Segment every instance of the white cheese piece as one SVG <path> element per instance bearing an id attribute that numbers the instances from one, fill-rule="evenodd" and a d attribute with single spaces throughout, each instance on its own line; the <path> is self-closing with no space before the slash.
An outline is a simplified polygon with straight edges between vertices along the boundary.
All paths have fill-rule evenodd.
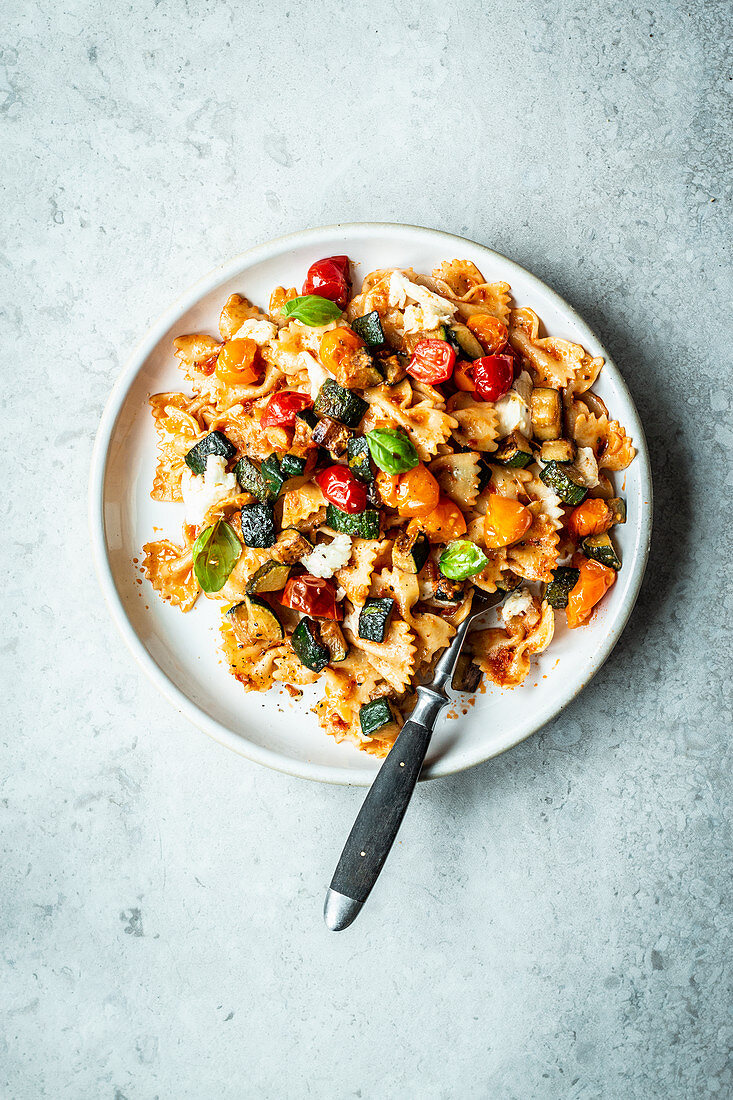
<path id="1" fill-rule="evenodd" d="M 389 305 L 404 309 L 404 332 L 430 331 L 446 323 L 451 323 L 457 307 L 441 296 L 409 280 L 400 271 L 393 271 L 390 277 L 389 292 Z"/>
<path id="2" fill-rule="evenodd" d="M 233 339 L 240 339 L 247 338 L 252 340 L 259 346 L 263 346 L 276 337 L 278 330 L 276 325 L 264 319 L 251 318 L 244 322 L 234 335 Z"/>
<path id="3" fill-rule="evenodd" d="M 302 363 L 307 371 L 309 379 L 310 396 L 315 400 L 324 382 L 331 376 L 323 367 L 317 359 L 307 352 L 302 352 L 300 358 Z"/>
<path id="4" fill-rule="evenodd" d="M 516 391 L 511 390 L 493 404 L 497 415 L 497 438 L 501 439 L 505 438 L 515 430 L 519 430 L 526 438 L 531 438 L 531 414 L 528 405 Z"/>
<path id="5" fill-rule="evenodd" d="M 593 449 L 588 447 L 578 447 L 574 468 L 580 477 L 585 487 L 590 488 L 596 488 L 599 484 L 599 473 L 598 466 Z"/>
<path id="6" fill-rule="evenodd" d="M 532 436 L 531 410 L 529 404 L 532 388 L 531 378 L 527 372 L 522 372 L 508 392 L 493 404 L 497 414 L 498 432 L 497 438 L 503 439 L 517 429 L 529 440 Z"/>
<path id="7" fill-rule="evenodd" d="M 539 618 L 531 592 L 524 587 L 512 593 L 506 600 L 501 609 L 501 616 L 507 625 L 510 619 L 520 616 L 526 617 L 528 624 L 533 626 Z"/>
<path id="8" fill-rule="evenodd" d="M 326 579 L 332 577 L 336 571 L 347 564 L 352 554 L 352 541 L 350 536 L 345 534 L 337 534 L 330 544 L 323 543 L 318 545 L 307 555 L 301 559 L 301 563 L 311 575 Z"/>
<path id="9" fill-rule="evenodd" d="M 196 526 L 202 524 L 210 508 L 224 500 L 231 499 L 241 491 L 234 473 L 225 473 L 226 461 L 221 455 L 208 455 L 204 476 L 195 474 L 187 468 L 183 471 L 181 487 L 185 510 L 186 523 Z"/>

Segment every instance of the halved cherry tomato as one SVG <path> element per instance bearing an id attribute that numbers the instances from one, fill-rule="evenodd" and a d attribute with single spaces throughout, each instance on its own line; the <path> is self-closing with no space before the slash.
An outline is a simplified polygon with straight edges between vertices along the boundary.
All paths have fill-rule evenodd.
<path id="1" fill-rule="evenodd" d="M 510 545 L 522 538 L 532 525 L 533 517 L 529 509 L 516 500 L 492 493 L 488 498 L 488 507 L 484 517 L 484 539 L 487 549 L 496 549 Z"/>
<path id="2" fill-rule="evenodd" d="M 473 361 L 472 366 L 472 373 L 478 395 L 484 400 L 493 402 L 503 396 L 511 387 L 514 375 L 514 357 L 502 354 L 483 357 Z"/>
<path id="3" fill-rule="evenodd" d="M 323 364 L 332 375 L 338 375 L 340 366 L 357 351 L 364 346 L 364 341 L 351 329 L 344 326 L 339 326 L 324 333 L 319 346 L 319 356 Z"/>
<path id="4" fill-rule="evenodd" d="M 280 391 L 270 398 L 265 408 L 261 421 L 262 427 L 293 427 L 296 413 L 297 413 L 313 404 L 312 398 L 306 394 L 290 391 Z"/>
<path id="5" fill-rule="evenodd" d="M 589 619 L 594 608 L 600 601 L 606 592 L 616 581 L 616 571 L 580 554 L 574 554 L 572 561 L 573 566 L 581 571 L 579 579 L 569 594 L 566 612 L 568 628 L 575 629 Z"/>
<path id="6" fill-rule="evenodd" d="M 452 380 L 457 389 L 466 392 L 476 392 L 476 386 L 472 374 L 473 362 L 464 360 L 459 360 L 456 364 L 454 371 Z"/>
<path id="7" fill-rule="evenodd" d="M 342 511 L 352 514 L 361 513 L 366 507 L 367 499 L 365 487 L 345 465 L 332 465 L 317 474 L 315 478 L 325 498 Z"/>
<path id="8" fill-rule="evenodd" d="M 465 519 L 459 507 L 449 497 L 441 495 L 436 506 L 428 516 L 412 519 L 408 525 L 407 531 L 411 534 L 415 531 L 423 531 L 431 542 L 444 543 L 457 538 L 466 533 L 467 527 Z"/>
<path id="9" fill-rule="evenodd" d="M 395 508 L 402 517 L 427 517 L 437 506 L 440 496 L 440 488 L 436 479 L 423 464 L 419 464 L 403 474 L 391 476 L 381 471 L 376 476 L 377 487 L 383 502 L 390 507 Z"/>
<path id="10" fill-rule="evenodd" d="M 456 352 L 446 341 L 435 339 L 421 340 L 415 348 L 412 359 L 408 368 L 408 373 L 418 381 L 430 384 L 434 384 L 446 381 L 451 377 L 456 360 Z"/>
<path id="11" fill-rule="evenodd" d="M 254 340 L 247 338 L 229 340 L 225 343 L 219 353 L 216 368 L 216 373 L 221 382 L 227 385 L 250 384 L 257 380 L 260 372 L 256 364 L 256 358 L 258 351 L 258 347 Z"/>
<path id="12" fill-rule="evenodd" d="M 614 514 L 612 509 L 604 500 L 596 498 L 589 498 L 580 505 L 573 509 L 567 520 L 568 532 L 576 539 L 602 534 L 609 530 L 613 523 Z"/>
<path id="13" fill-rule="evenodd" d="M 350 289 L 349 260 L 348 256 L 334 256 L 319 260 L 310 267 L 302 290 L 302 295 L 317 295 L 334 301 L 343 309 L 347 305 Z"/>
<path id="14" fill-rule="evenodd" d="M 289 579 L 279 600 L 282 604 L 292 609 L 317 618 L 339 620 L 343 619 L 343 606 L 337 602 L 335 586 L 332 581 L 307 574 Z"/>
<path id="15" fill-rule="evenodd" d="M 487 355 L 493 355 L 501 351 L 505 347 L 508 337 L 508 330 L 505 324 L 496 318 L 488 314 L 477 314 L 469 316 L 465 324 L 479 341 L 483 347 Z"/>

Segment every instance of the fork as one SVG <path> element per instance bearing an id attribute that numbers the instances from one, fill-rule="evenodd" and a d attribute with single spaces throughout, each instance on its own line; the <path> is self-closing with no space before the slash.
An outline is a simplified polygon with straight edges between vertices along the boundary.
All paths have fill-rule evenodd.
<path id="1" fill-rule="evenodd" d="M 474 588 L 471 609 L 436 664 L 433 679 L 429 684 L 418 686 L 416 703 L 377 775 L 361 808 L 344 847 L 325 899 L 323 920 L 331 931 L 343 930 L 351 924 L 361 909 L 377 879 L 394 842 L 416 785 L 440 711 L 449 701 L 446 692 L 471 623 L 482 614 L 502 601 L 507 593 L 487 595 Z"/>

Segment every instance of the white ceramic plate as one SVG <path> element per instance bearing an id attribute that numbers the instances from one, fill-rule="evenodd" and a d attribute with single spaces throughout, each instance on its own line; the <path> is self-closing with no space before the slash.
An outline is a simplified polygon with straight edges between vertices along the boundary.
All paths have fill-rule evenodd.
<path id="1" fill-rule="evenodd" d="M 474 705 L 451 707 L 434 736 L 422 778 L 449 775 L 495 756 L 539 729 L 577 695 L 602 665 L 619 638 L 638 594 L 648 553 L 651 527 L 651 478 L 643 430 L 629 392 L 603 347 L 577 314 L 554 292 L 518 265 L 487 248 L 455 236 L 418 227 L 367 223 L 316 228 L 255 247 L 205 276 L 162 316 L 132 353 L 104 411 L 93 453 L 90 489 L 91 532 L 95 560 L 104 594 L 123 638 L 146 673 L 179 711 L 213 738 L 254 761 L 304 778 L 368 786 L 380 763 L 348 744 L 338 745 L 320 730 L 306 698 L 296 703 L 285 692 L 245 693 L 222 665 L 218 645 L 219 604 L 202 599 L 187 616 L 163 603 L 139 574 L 140 546 L 163 532 L 178 541 L 183 507 L 150 500 L 155 461 L 155 437 L 147 400 L 151 393 L 186 388 L 170 347 L 175 335 L 199 331 L 216 333 L 220 310 L 230 293 L 239 292 L 266 308 L 272 287 L 300 285 L 310 264 L 323 256 L 347 253 L 355 266 L 355 281 L 376 267 L 409 266 L 426 273 L 444 259 L 463 258 L 474 261 L 489 281 L 507 280 L 517 303 L 533 307 L 551 335 L 576 340 L 607 361 L 595 389 L 631 435 L 639 453 L 617 483 L 627 501 L 628 522 L 615 531 L 624 564 L 616 584 L 587 628 L 569 632 L 558 615 L 554 643 L 534 663 L 525 685 L 505 692 L 493 686 L 477 696 Z"/>

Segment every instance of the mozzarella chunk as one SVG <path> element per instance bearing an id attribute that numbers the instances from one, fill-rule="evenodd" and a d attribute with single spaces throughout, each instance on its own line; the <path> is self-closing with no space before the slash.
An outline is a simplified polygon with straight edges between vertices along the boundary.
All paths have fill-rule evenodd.
<path id="1" fill-rule="evenodd" d="M 196 526 L 202 524 L 210 508 L 224 500 L 228 500 L 239 494 L 240 490 L 236 477 L 233 473 L 226 473 L 226 461 L 222 456 L 211 454 L 207 456 L 205 475 L 195 474 L 187 468 L 182 473 L 181 487 L 185 510 L 186 523 Z"/>
<path id="2" fill-rule="evenodd" d="M 251 318 L 244 322 L 242 326 L 236 332 L 234 339 L 241 339 L 245 338 L 253 340 L 259 346 L 263 346 L 276 337 L 278 331 L 277 326 L 266 320 L 262 320 L 255 318 Z"/>
<path id="3" fill-rule="evenodd" d="M 319 544 L 307 555 L 301 559 L 301 563 L 311 575 L 326 579 L 332 577 L 336 571 L 347 564 L 352 554 L 352 538 L 346 534 L 337 534 L 330 544 Z"/>
<path id="4" fill-rule="evenodd" d="M 391 273 L 389 288 L 389 305 L 404 309 L 404 331 L 408 333 L 422 331 L 430 331 L 452 321 L 457 307 L 441 296 L 424 287 L 410 281 L 399 270 Z"/>

